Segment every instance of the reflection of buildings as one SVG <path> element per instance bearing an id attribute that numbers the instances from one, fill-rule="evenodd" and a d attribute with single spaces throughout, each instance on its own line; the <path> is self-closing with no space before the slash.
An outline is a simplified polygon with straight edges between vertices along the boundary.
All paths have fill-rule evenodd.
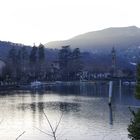
<path id="1" fill-rule="evenodd" d="M 116 51 L 114 47 L 113 46 L 111 53 L 112 57 L 112 61 L 111 72 L 112 77 L 115 77 L 116 75 Z"/>

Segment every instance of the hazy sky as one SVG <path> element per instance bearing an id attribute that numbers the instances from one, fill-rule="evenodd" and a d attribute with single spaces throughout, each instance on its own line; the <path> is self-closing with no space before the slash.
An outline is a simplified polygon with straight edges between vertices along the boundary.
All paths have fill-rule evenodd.
<path id="1" fill-rule="evenodd" d="M 67 39 L 79 34 L 87 32 L 101 29 L 111 27 L 115 27 L 135 25 L 140 27 L 140 0 L 0 0 L 0 40 L 10 41 L 15 42 L 33 45 L 33 43 L 46 43 L 50 41 Z"/>

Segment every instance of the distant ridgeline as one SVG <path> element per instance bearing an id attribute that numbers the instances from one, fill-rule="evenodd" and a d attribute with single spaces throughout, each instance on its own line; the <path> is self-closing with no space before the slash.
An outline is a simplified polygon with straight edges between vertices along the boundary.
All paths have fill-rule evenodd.
<path id="1" fill-rule="evenodd" d="M 89 32 L 84 34 L 78 35 L 70 39 L 62 41 L 58 41 L 50 42 L 46 44 L 45 45 L 50 48 L 61 48 L 61 46 L 63 46 L 70 45 L 72 49 L 77 47 L 80 48 L 81 52 L 89 52 L 83 54 L 84 56 L 84 60 L 88 60 L 87 61 L 89 65 L 87 66 L 89 67 L 93 66 L 95 68 L 102 67 L 106 66 L 107 69 L 110 66 L 111 62 L 111 51 L 113 47 L 115 48 L 116 52 L 116 64 L 119 69 L 129 69 L 134 70 L 135 68 L 136 63 L 140 62 L 140 28 L 139 28 L 135 26 L 131 26 L 127 27 L 115 27 L 104 29 L 102 30 Z"/>

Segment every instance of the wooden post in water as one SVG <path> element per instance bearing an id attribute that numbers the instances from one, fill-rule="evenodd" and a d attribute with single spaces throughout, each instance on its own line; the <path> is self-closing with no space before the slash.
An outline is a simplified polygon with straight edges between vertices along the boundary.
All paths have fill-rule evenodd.
<path id="1" fill-rule="evenodd" d="M 121 100 L 122 88 L 122 84 L 120 83 L 122 83 L 120 78 L 119 83 L 119 88 L 120 98 L 120 102 Z"/>
<path id="2" fill-rule="evenodd" d="M 113 106 L 109 105 L 109 116 L 110 124 L 113 125 L 113 118 L 112 107 Z"/>
<path id="3" fill-rule="evenodd" d="M 112 93 L 113 81 L 109 81 L 109 104 L 108 102 L 109 106 L 111 106 Z"/>

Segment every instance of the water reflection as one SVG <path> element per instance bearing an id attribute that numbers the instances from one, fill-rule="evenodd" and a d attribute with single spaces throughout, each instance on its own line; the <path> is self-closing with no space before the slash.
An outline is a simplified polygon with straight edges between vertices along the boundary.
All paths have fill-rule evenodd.
<path id="1" fill-rule="evenodd" d="M 113 106 L 109 105 L 109 116 L 110 124 L 113 125 L 113 116 L 112 111 L 112 107 Z"/>
<path id="2" fill-rule="evenodd" d="M 17 109 L 20 110 L 24 110 L 22 111 L 28 110 L 26 109 L 32 110 L 33 113 L 37 112 L 37 111 L 41 113 L 43 113 L 41 112 L 45 109 L 50 110 L 59 110 L 59 111 L 68 113 L 71 112 L 76 112 L 80 111 L 80 104 L 78 103 L 62 102 L 33 102 L 32 104 L 24 103 L 18 104 Z"/>
<path id="3" fill-rule="evenodd" d="M 49 130 L 49 126 L 47 124 L 43 114 L 43 110 L 45 111 L 54 126 L 59 118 L 60 114 L 64 114 L 59 130 L 67 132 L 63 137 L 63 139 L 76 140 L 89 140 L 93 139 L 97 140 L 108 139 L 116 139 L 120 140 L 122 138 L 118 137 L 114 138 L 116 134 L 121 136 L 124 140 L 127 139 L 127 126 L 130 120 L 131 114 L 129 111 L 128 106 L 139 106 L 140 102 L 134 98 L 134 88 L 120 85 L 114 85 L 113 89 L 112 106 L 108 106 L 108 83 L 103 82 L 93 83 L 95 82 L 85 83 L 77 83 L 79 82 L 66 85 L 68 84 L 63 84 L 56 86 L 52 89 L 48 91 L 43 90 L 35 91 L 36 90 L 28 91 L 29 90 L 23 91 L 9 91 L 1 92 L 0 97 L 0 118 L 4 118 L 5 121 L 1 124 L 1 132 L 0 139 L 7 140 L 11 140 L 20 131 L 25 130 L 28 132 L 23 138 L 23 140 L 40 140 L 51 139 L 45 135 L 45 136 L 34 129 L 34 125 L 35 126 L 44 130 Z M 9 133 L 7 137 L 7 130 Z"/>

